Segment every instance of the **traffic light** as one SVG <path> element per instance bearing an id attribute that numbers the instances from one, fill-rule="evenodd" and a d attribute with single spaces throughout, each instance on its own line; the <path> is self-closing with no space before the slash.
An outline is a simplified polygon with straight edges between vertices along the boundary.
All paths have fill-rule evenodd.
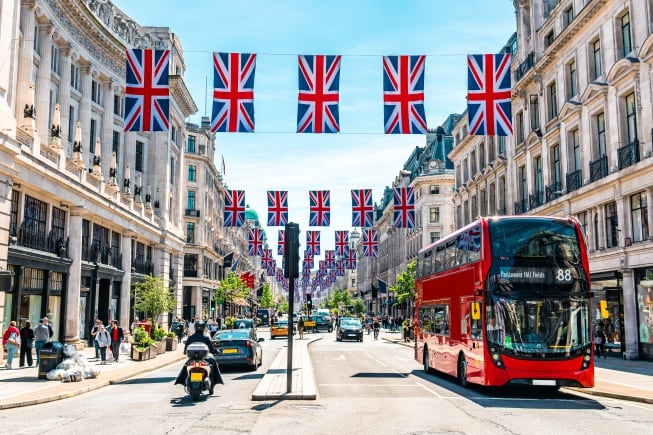
<path id="1" fill-rule="evenodd" d="M 299 225 L 291 222 L 285 225 L 285 236 L 284 259 L 284 277 L 290 279 L 294 279 L 299 277 Z"/>
<path id="2" fill-rule="evenodd" d="M 311 293 L 307 293 L 306 296 L 306 300 L 307 310 L 309 314 L 311 313 L 312 309 L 312 297 Z"/>

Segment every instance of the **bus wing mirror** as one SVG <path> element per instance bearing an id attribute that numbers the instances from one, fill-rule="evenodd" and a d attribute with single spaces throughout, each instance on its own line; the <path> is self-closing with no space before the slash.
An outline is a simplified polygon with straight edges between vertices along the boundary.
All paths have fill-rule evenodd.
<path id="1" fill-rule="evenodd" d="M 481 318 L 481 307 L 479 302 L 471 302 L 470 305 L 470 312 L 472 320 L 480 320 Z"/>

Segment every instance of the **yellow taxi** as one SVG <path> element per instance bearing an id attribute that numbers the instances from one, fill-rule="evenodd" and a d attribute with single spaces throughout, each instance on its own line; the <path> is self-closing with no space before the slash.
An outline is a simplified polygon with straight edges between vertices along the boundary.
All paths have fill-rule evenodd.
<path id="1" fill-rule="evenodd" d="M 270 334 L 272 340 L 278 337 L 288 337 L 288 319 L 278 319 L 270 328 Z"/>

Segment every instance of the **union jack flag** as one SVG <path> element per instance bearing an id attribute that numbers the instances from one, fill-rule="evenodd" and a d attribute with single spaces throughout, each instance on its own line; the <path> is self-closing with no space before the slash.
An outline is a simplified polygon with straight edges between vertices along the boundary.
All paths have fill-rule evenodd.
<path id="1" fill-rule="evenodd" d="M 245 217 L 245 192 L 241 190 L 227 190 L 225 193 L 224 218 L 224 227 L 241 227 L 244 225 Z"/>
<path id="2" fill-rule="evenodd" d="M 319 270 L 321 274 L 322 274 L 326 273 L 327 267 L 326 269 L 325 261 L 324 260 L 320 260 L 319 263 Z"/>
<path id="3" fill-rule="evenodd" d="M 414 192 L 412 187 L 397 187 L 392 190 L 394 190 L 394 210 L 393 227 L 398 228 L 413 228 L 415 225 Z"/>
<path id="4" fill-rule="evenodd" d="M 344 263 L 342 260 L 338 260 L 336 261 L 336 265 L 335 272 L 336 276 L 344 276 L 345 274 L 345 270 Z"/>
<path id="5" fill-rule="evenodd" d="M 352 201 L 352 226 L 359 227 L 369 227 L 373 226 L 373 216 L 372 193 L 372 189 L 351 189 Z"/>
<path id="6" fill-rule="evenodd" d="M 211 125 L 211 132 L 254 132 L 254 94 L 253 89 L 255 72 L 256 54 L 244 53 L 213 53 L 214 77 L 213 103 Z"/>
<path id="7" fill-rule="evenodd" d="M 309 191 L 310 205 L 309 226 L 329 226 L 330 222 L 330 191 L 326 190 L 321 191 Z"/>
<path id="8" fill-rule="evenodd" d="M 267 248 L 263 250 L 263 252 L 261 260 L 261 267 L 269 270 L 273 268 L 274 259 L 272 255 L 272 250 Z M 270 275 L 269 272 L 268 275 Z"/>
<path id="9" fill-rule="evenodd" d="M 169 85 L 168 81 L 170 50 L 127 49 L 126 54 L 126 77 L 124 131 L 167 131 L 169 127 Z"/>
<path id="10" fill-rule="evenodd" d="M 470 134 L 474 135 L 503 136 L 509 136 L 513 134 L 511 108 L 511 75 L 510 71 L 511 57 L 510 53 L 496 54 L 468 55 L 468 121 Z"/>
<path id="11" fill-rule="evenodd" d="M 384 56 L 383 62 L 384 72 L 383 84 L 384 88 L 384 121 L 386 134 L 414 134 L 419 133 L 426 134 L 427 126 L 424 107 L 424 74 L 425 56 L 413 56 L 403 55 L 401 56 Z"/>
<path id="12" fill-rule="evenodd" d="M 344 265 L 345 269 L 351 270 L 355 270 L 356 268 L 356 251 L 352 249 L 349 249 L 347 255 L 344 259 Z"/>
<path id="13" fill-rule="evenodd" d="M 333 250 L 325 250 L 325 260 L 324 258 L 326 268 L 329 269 L 333 269 L 335 266 L 335 251 Z"/>
<path id="14" fill-rule="evenodd" d="M 278 247 L 277 254 L 283 256 L 285 252 L 285 230 L 279 230 L 278 233 Z"/>
<path id="15" fill-rule="evenodd" d="M 253 256 L 263 256 L 263 244 L 264 242 L 263 237 L 263 233 L 262 229 L 258 228 L 249 228 L 248 249 L 248 255 Z"/>
<path id="16" fill-rule="evenodd" d="M 285 226 L 288 222 L 288 191 L 267 191 L 268 205 L 268 226 Z"/>
<path id="17" fill-rule="evenodd" d="M 304 264 L 310 269 L 313 267 L 314 263 L 314 259 L 310 252 L 307 249 L 304 254 Z"/>
<path id="18" fill-rule="evenodd" d="M 305 261 L 304 261 L 302 265 L 302 277 L 306 279 L 310 278 L 311 268 L 309 264 Z"/>
<path id="19" fill-rule="evenodd" d="M 372 229 L 365 229 L 362 231 L 363 239 L 362 243 L 363 245 L 363 256 L 370 257 L 378 257 L 378 242 L 377 231 Z"/>
<path id="20" fill-rule="evenodd" d="M 299 84 L 297 126 L 297 133 L 336 133 L 340 131 L 339 122 L 339 76 L 341 56 L 325 55 L 299 55 L 298 59 L 299 75 Z"/>
<path id="21" fill-rule="evenodd" d="M 349 246 L 349 231 L 335 231 L 335 255 L 341 257 L 346 256 Z"/>
<path id="22" fill-rule="evenodd" d="M 313 256 L 320 255 L 320 231 L 312 231 L 308 230 L 310 231 L 306 231 L 306 241 L 307 251 Z"/>

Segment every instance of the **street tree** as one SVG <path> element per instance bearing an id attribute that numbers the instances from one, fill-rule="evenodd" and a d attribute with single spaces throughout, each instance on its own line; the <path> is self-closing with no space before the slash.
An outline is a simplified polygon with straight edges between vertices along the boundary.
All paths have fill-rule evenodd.
<path id="1" fill-rule="evenodd" d="M 273 297 L 269 284 L 270 283 L 265 283 L 263 288 L 261 297 L 259 301 L 259 306 L 262 308 L 275 308 L 276 304 Z"/>
<path id="2" fill-rule="evenodd" d="M 415 295 L 414 285 L 415 287 L 416 268 L 417 264 L 415 260 L 407 264 L 406 270 L 401 273 L 397 276 L 397 283 L 388 289 L 396 294 L 396 301 L 393 306 L 398 306 L 404 303 L 404 301 L 411 301 Z"/>
<path id="3" fill-rule="evenodd" d="M 166 285 L 168 281 L 161 278 L 150 275 L 146 275 L 141 279 L 133 283 L 134 309 L 139 312 L 145 313 L 151 324 L 151 334 L 157 329 L 159 315 L 172 311 L 175 307 L 174 288 Z"/>
<path id="4" fill-rule="evenodd" d="M 235 272 L 230 271 L 225 279 L 221 280 L 216 290 L 215 298 L 214 299 L 218 305 L 226 302 L 232 304 L 237 299 L 245 299 L 249 296 L 250 290 L 247 286 Z"/>
<path id="5" fill-rule="evenodd" d="M 363 314 L 366 310 L 366 306 L 364 301 L 361 298 L 357 298 L 353 300 L 353 309 L 355 314 L 359 315 Z"/>

